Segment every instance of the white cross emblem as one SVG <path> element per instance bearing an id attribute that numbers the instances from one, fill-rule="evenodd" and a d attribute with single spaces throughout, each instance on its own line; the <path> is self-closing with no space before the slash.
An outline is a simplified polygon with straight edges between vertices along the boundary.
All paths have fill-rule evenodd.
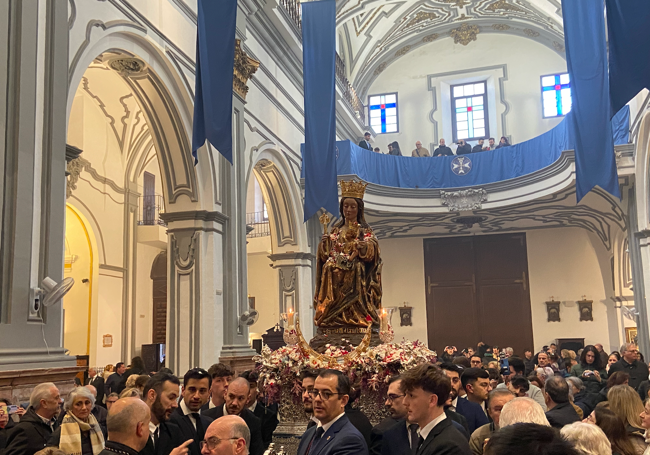
<path id="1" fill-rule="evenodd" d="M 451 165 L 452 171 L 457 175 L 466 175 L 471 171 L 472 167 L 472 161 L 468 157 L 462 156 L 457 156 L 452 160 Z"/>

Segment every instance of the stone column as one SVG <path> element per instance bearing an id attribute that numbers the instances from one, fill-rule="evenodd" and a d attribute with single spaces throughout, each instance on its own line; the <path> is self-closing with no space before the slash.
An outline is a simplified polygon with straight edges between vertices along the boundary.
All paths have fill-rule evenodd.
<path id="1" fill-rule="evenodd" d="M 628 204 L 629 230 L 629 250 L 632 273 L 632 277 L 635 307 L 639 314 L 636 319 L 638 332 L 639 348 L 642 353 L 647 356 L 650 351 L 650 333 L 649 329 L 650 321 L 650 314 L 645 289 L 650 289 L 650 231 L 644 230 L 638 231 L 639 226 L 637 212 L 635 193 L 635 188 L 629 189 Z"/>
<path id="2" fill-rule="evenodd" d="M 31 308 L 31 290 L 40 286 L 42 279 L 48 276 L 58 282 L 63 279 L 63 259 L 65 214 L 66 112 L 68 45 L 67 2 L 57 2 L 9 0 L 0 3 L 0 148 L 0 215 L 2 223 L 0 245 L 0 370 L 4 371 L 2 383 L 11 385 L 20 372 L 32 369 L 52 369 L 58 380 L 70 379 L 77 371 L 76 358 L 65 355 L 62 343 L 62 302 L 35 312 Z M 42 382 L 55 376 L 31 374 Z"/>
<path id="3" fill-rule="evenodd" d="M 224 338 L 224 329 L 232 325 L 223 318 L 224 296 L 224 271 L 223 254 L 225 250 L 223 239 L 224 229 L 229 220 L 221 212 L 196 211 L 163 213 L 161 217 L 168 225 L 168 305 L 166 350 L 167 366 L 181 377 L 188 369 L 198 366 L 207 367 L 218 361 Z"/>

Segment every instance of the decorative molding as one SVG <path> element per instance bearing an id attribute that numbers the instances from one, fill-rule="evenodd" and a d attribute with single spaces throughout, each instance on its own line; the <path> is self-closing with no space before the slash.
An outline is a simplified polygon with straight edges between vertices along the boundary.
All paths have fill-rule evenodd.
<path id="1" fill-rule="evenodd" d="M 67 168 L 68 178 L 66 184 L 66 199 L 70 197 L 73 191 L 77 189 L 76 185 L 79 179 L 79 176 L 83 167 L 80 161 L 80 156 L 67 163 Z"/>
<path id="2" fill-rule="evenodd" d="M 511 28 L 509 25 L 500 23 L 496 23 L 498 24 L 493 24 L 492 27 L 494 30 L 501 31 L 505 31 L 510 29 Z"/>
<path id="3" fill-rule="evenodd" d="M 202 210 L 198 210 L 194 211 L 188 211 L 174 212 L 160 213 L 160 218 L 167 224 L 180 221 L 191 221 L 195 220 L 209 222 L 217 222 L 223 224 L 225 224 L 230 218 L 221 212 Z"/>
<path id="4" fill-rule="evenodd" d="M 523 28 L 523 33 L 528 36 L 532 38 L 540 36 L 540 33 L 531 29 L 527 28 L 525 28 L 524 30 Z"/>
<path id="5" fill-rule="evenodd" d="M 268 255 L 268 257 L 272 262 L 290 260 L 311 260 L 315 259 L 315 255 L 309 252 L 288 252 L 284 253 L 277 253 Z"/>
<path id="6" fill-rule="evenodd" d="M 68 28 L 70 31 L 73 27 L 76 20 L 77 12 L 76 7 L 75 0 L 69 0 L 69 9 L 70 11 L 68 19 Z"/>
<path id="7" fill-rule="evenodd" d="M 442 204 L 448 206 L 450 212 L 458 212 L 482 209 L 482 202 L 488 201 L 488 194 L 484 189 L 480 188 L 475 189 L 471 188 L 465 190 L 461 190 L 453 192 L 441 191 L 441 198 Z"/>
<path id="8" fill-rule="evenodd" d="M 461 27 L 454 29 L 449 33 L 454 39 L 454 44 L 461 44 L 466 46 L 472 41 L 477 41 L 477 35 L 480 31 L 479 27 L 475 25 L 463 24 L 462 23 Z"/>
<path id="9" fill-rule="evenodd" d="M 176 233 L 170 233 L 170 249 L 172 253 L 172 257 L 171 259 L 174 264 L 179 270 L 186 271 L 193 267 L 197 256 L 197 252 L 198 240 L 201 232 L 197 230 L 191 236 L 188 243 L 182 246 L 179 237 L 183 237 Z"/>
<path id="10" fill-rule="evenodd" d="M 275 248 L 287 245 L 297 245 L 297 227 L 290 193 L 287 183 L 276 165 L 270 161 L 266 160 L 259 160 L 254 168 L 254 171 L 264 195 L 264 199 L 269 207 L 269 215 L 271 226 L 271 232 L 275 239 Z"/>
<path id="11" fill-rule="evenodd" d="M 235 39 L 234 75 L 233 82 L 233 88 L 244 100 L 248 92 L 249 88 L 246 84 L 248 80 L 252 78 L 253 75 L 257 70 L 260 65 L 260 62 L 247 55 L 241 47 L 241 40 Z"/>
<path id="12" fill-rule="evenodd" d="M 132 57 L 119 57 L 121 58 L 114 59 L 107 62 L 109 67 L 114 70 L 118 72 L 122 77 L 130 77 L 145 71 L 146 65 L 141 59 Z"/>

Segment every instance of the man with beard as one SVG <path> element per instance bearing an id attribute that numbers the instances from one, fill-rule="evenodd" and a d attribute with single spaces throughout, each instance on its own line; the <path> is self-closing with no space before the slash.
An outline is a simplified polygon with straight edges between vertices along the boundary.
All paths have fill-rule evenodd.
<path id="1" fill-rule="evenodd" d="M 479 405 L 459 396 L 462 385 L 460 377 L 461 369 L 456 365 L 449 363 L 444 363 L 440 366 L 444 374 L 450 379 L 452 388 L 450 397 L 451 403 L 448 407 L 452 410 L 463 416 L 467 421 L 469 433 L 470 435 L 479 427 L 489 423 L 487 416 Z"/>
<path id="2" fill-rule="evenodd" d="M 208 401 L 210 394 L 211 378 L 208 372 L 201 368 L 193 368 L 186 373 L 184 377 L 182 392 L 182 399 L 177 407 L 171 414 L 170 420 L 179 427 L 181 436 L 184 441 L 191 439 L 194 441 L 189 445 L 189 453 L 192 455 L 197 455 L 201 454 L 200 441 L 204 440 L 205 432 L 213 419 L 201 413 L 201 407 Z"/>
<path id="3" fill-rule="evenodd" d="M 140 451 L 139 455 L 184 455 L 188 453 L 188 446 L 193 440 L 183 441 L 179 427 L 175 424 L 169 421 L 171 415 L 178 406 L 179 387 L 180 383 L 177 377 L 167 373 L 158 373 L 151 377 L 144 388 L 143 399 L 151 411 L 151 419 L 149 425 L 150 436 L 145 447 Z"/>
<path id="4" fill-rule="evenodd" d="M 258 382 L 259 376 L 257 372 L 248 370 L 240 375 L 249 382 L 250 388 L 249 397 L 246 406 L 261 422 L 261 427 L 264 451 L 266 450 L 272 441 L 273 433 L 279 423 L 276 412 L 270 409 L 259 401 L 258 400 Z"/>
<path id="5" fill-rule="evenodd" d="M 221 407 L 215 407 L 204 412 L 204 415 L 215 420 L 226 415 L 238 415 L 245 421 L 250 431 L 251 435 L 250 455 L 263 455 L 264 451 L 261 428 L 261 420 L 256 417 L 246 406 L 250 392 L 250 385 L 247 379 L 240 377 L 235 379 L 230 383 L 226 392 L 226 397 L 225 404 Z"/>
<path id="6" fill-rule="evenodd" d="M 308 429 L 318 424 L 318 420 L 313 415 L 313 402 L 310 393 L 314 386 L 316 378 L 318 377 L 319 371 L 312 369 L 306 369 L 301 372 L 301 380 L 303 409 L 310 419 L 307 427 Z"/>

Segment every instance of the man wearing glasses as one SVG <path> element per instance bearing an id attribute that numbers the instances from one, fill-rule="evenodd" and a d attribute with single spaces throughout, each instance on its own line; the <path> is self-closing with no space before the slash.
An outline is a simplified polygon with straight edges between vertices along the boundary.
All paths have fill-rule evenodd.
<path id="1" fill-rule="evenodd" d="M 201 415 L 201 407 L 208 401 L 210 394 L 211 382 L 211 378 L 208 372 L 200 368 L 195 368 L 190 370 L 185 374 L 182 389 L 182 398 L 178 406 L 171 414 L 170 420 L 180 428 L 182 441 L 193 440 L 189 447 L 189 451 L 190 455 L 199 455 L 200 451 L 199 441 L 203 440 L 205 435 L 205 431 L 212 422 L 212 418 Z"/>
<path id="2" fill-rule="evenodd" d="M 319 423 L 306 431 L 302 437 L 298 449 L 298 455 L 368 455 L 368 450 L 365 440 L 361 434 L 350 422 L 345 413 L 345 406 L 349 400 L 350 386 L 349 378 L 341 372 L 336 370 L 323 370 L 317 377 L 313 388 L 310 393 L 313 403 L 314 416 L 318 419 Z"/>
<path id="3" fill-rule="evenodd" d="M 214 421 L 207 430 L 205 435 L 205 439 L 200 442 L 201 452 L 202 455 L 246 455 L 249 453 L 248 448 L 251 441 L 251 437 L 250 432 L 245 422 L 241 417 L 232 415 L 226 415 Z"/>
<path id="4" fill-rule="evenodd" d="M 398 374 L 389 379 L 388 386 L 387 397 L 385 403 L 386 408 L 391 415 L 386 418 L 373 428 L 370 437 L 370 444 L 369 451 L 371 455 L 380 455 L 381 453 L 383 434 L 388 430 L 406 418 L 407 411 L 403 403 L 404 394 L 400 391 L 401 383 L 401 378 Z M 407 429 L 408 422 L 405 426 Z M 417 425 L 414 426 L 417 430 Z M 404 432 L 407 438 L 406 432 Z"/>
<path id="5" fill-rule="evenodd" d="M 643 362 L 638 360 L 638 346 L 633 343 L 626 343 L 621 346 L 620 353 L 622 358 L 611 366 L 608 374 L 611 376 L 613 372 L 621 371 L 630 374 L 629 385 L 637 390 L 640 383 L 648 379 L 648 366 Z"/>

